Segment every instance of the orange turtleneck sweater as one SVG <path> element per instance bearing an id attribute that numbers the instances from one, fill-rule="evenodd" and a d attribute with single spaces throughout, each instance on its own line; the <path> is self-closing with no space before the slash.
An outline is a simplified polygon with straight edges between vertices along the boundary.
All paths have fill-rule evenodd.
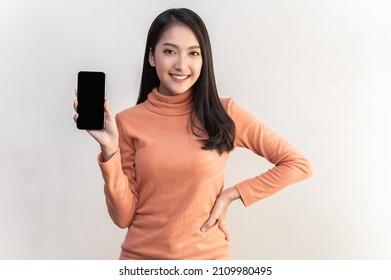
<path id="1" fill-rule="evenodd" d="M 122 228 L 129 228 L 122 246 L 120 259 L 232 259 L 230 244 L 226 239 L 223 232 L 215 225 L 205 232 L 199 231 L 203 224 L 207 221 L 216 199 L 224 186 L 224 170 L 228 156 L 227 152 L 220 155 L 215 151 L 201 149 L 202 144 L 191 131 L 189 125 L 189 115 L 192 108 L 192 93 L 188 92 L 175 96 L 164 96 L 154 88 L 145 102 L 118 113 L 116 117 L 120 138 L 120 149 L 110 160 L 103 162 L 100 154 L 98 160 L 105 183 L 104 189 L 109 213 L 115 224 Z M 248 179 L 235 185 L 245 206 L 249 205 L 274 193 L 288 185 L 309 177 L 312 172 L 309 162 L 287 142 L 230 99 L 221 99 L 222 104 L 236 125 L 235 147 L 245 147 L 275 164 L 273 168 L 253 178 Z"/>

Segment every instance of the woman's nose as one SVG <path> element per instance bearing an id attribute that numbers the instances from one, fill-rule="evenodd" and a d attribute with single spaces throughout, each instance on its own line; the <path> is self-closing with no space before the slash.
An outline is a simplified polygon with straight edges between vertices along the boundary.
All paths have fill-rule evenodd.
<path id="1" fill-rule="evenodd" d="M 182 70 L 186 68 L 187 60 L 186 56 L 184 55 L 178 55 L 177 58 L 176 65 L 175 63 L 175 68 L 178 70 Z"/>

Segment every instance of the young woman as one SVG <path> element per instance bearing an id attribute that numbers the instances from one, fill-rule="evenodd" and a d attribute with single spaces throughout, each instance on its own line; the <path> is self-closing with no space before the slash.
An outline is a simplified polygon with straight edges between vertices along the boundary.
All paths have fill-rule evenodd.
<path id="1" fill-rule="evenodd" d="M 246 206 L 264 198 L 291 184 L 310 176 L 312 171 L 308 160 L 288 143 L 242 108 L 231 99 L 219 99 L 216 87 L 212 61 L 211 45 L 205 25 L 197 14 L 187 9 L 170 9 L 160 14 L 151 25 L 147 38 L 140 90 L 137 105 L 121 112 L 114 117 L 106 100 L 105 105 L 105 129 L 101 131 L 88 131 L 101 147 L 101 152 L 98 158 L 105 184 L 104 190 L 109 214 L 116 225 L 128 229 L 119 259 L 228 259 L 232 257 L 226 223 L 227 208 L 233 200 L 240 198 Z M 245 147 L 274 163 L 275 167 L 255 177 L 224 189 L 224 169 L 229 152 L 236 147 Z"/>

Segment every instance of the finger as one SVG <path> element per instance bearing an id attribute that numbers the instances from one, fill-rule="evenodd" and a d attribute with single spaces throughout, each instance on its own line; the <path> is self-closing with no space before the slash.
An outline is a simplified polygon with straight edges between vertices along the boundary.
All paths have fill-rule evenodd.
<path id="1" fill-rule="evenodd" d="M 215 224 L 216 224 L 217 220 L 208 220 L 201 228 L 201 232 L 207 232 L 205 231 L 209 230 L 209 228 Z"/>
<path id="2" fill-rule="evenodd" d="M 104 101 L 104 107 L 107 112 L 111 114 L 112 114 L 112 110 L 110 105 L 107 99 Z"/>
<path id="3" fill-rule="evenodd" d="M 113 117 L 113 115 L 111 107 L 109 104 L 108 100 L 105 100 L 104 105 L 104 107 L 106 114 L 107 117 L 110 121 Z"/>
<path id="4" fill-rule="evenodd" d="M 77 100 L 74 100 L 73 105 L 73 106 L 75 110 L 76 112 L 77 110 L 78 103 Z"/>
<path id="5" fill-rule="evenodd" d="M 77 89 L 74 89 L 74 93 L 77 98 Z"/>
<path id="6" fill-rule="evenodd" d="M 73 118 L 75 122 L 77 122 L 78 114 L 76 113 Z"/>
<path id="7" fill-rule="evenodd" d="M 219 220 L 218 226 L 220 230 L 224 233 L 225 237 L 226 240 L 229 241 L 229 236 L 227 227 L 225 222 L 220 222 Z"/>
<path id="8" fill-rule="evenodd" d="M 211 227 L 216 224 L 217 220 L 217 218 L 215 218 L 212 214 L 209 218 L 204 224 L 201 228 L 201 232 L 205 232 L 206 231 Z"/>

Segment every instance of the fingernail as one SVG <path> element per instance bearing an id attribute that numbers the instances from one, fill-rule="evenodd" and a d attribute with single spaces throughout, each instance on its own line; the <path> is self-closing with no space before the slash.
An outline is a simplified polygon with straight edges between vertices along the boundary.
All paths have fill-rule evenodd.
<path id="1" fill-rule="evenodd" d="M 201 232 L 205 232 L 206 228 L 205 230 L 205 227 L 202 227 L 201 230 Z"/>

